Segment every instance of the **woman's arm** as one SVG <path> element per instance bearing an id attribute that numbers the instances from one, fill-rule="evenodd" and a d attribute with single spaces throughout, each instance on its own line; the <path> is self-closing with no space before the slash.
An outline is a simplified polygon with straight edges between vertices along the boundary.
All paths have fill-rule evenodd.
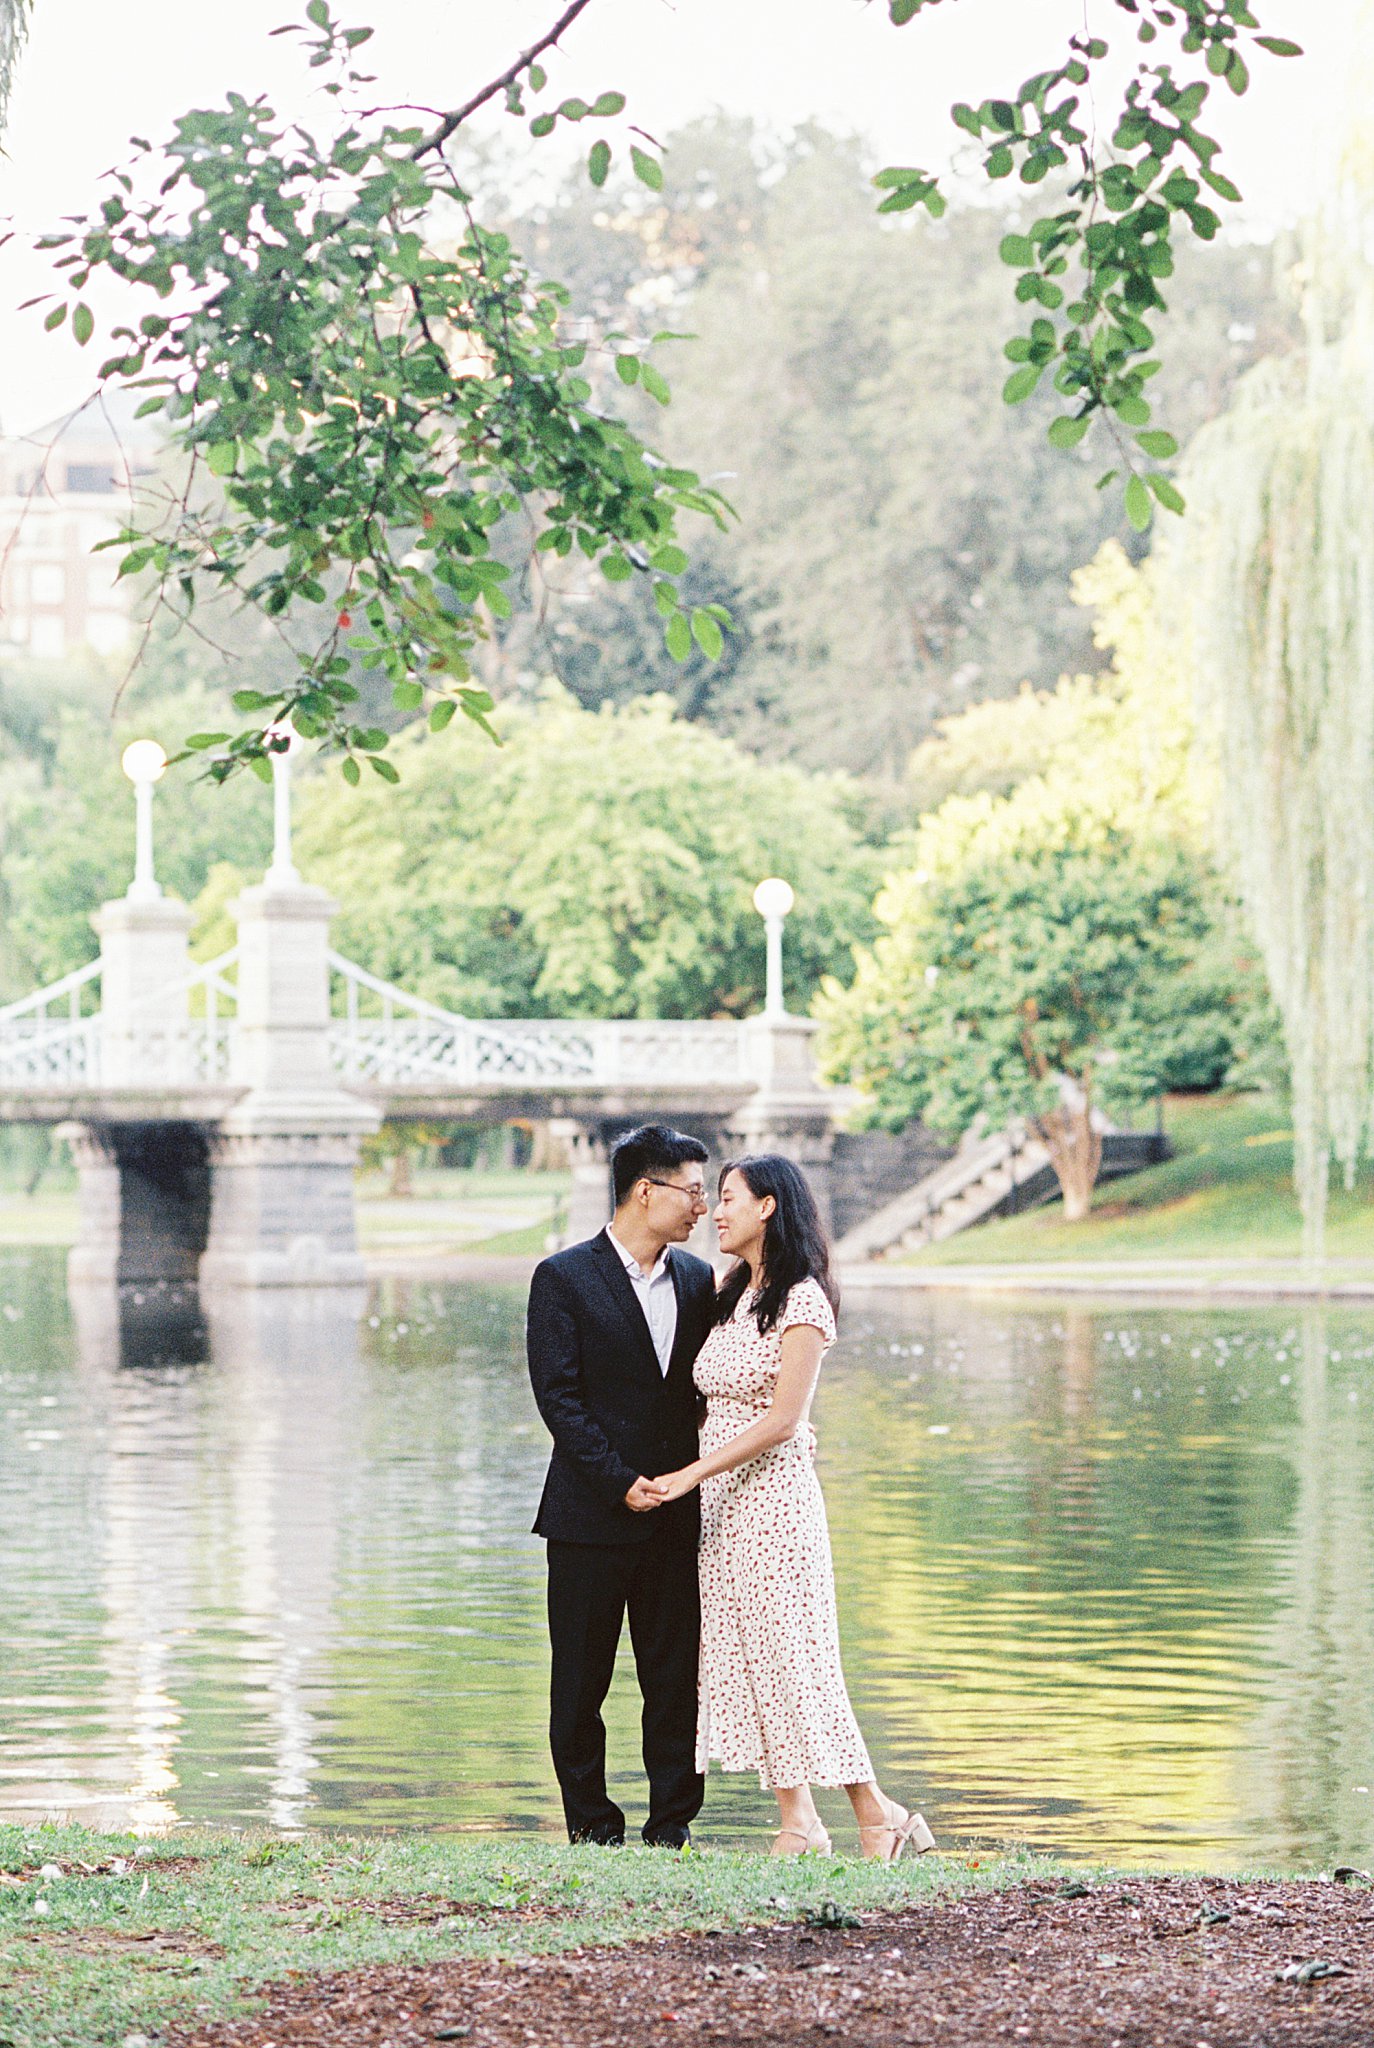
<path id="1" fill-rule="evenodd" d="M 807 1414 L 813 1397 L 826 1340 L 820 1328 L 798 1323 L 784 1331 L 781 1340 L 781 1363 L 772 1403 L 764 1416 L 716 1450 L 680 1470 L 649 1482 L 665 1502 L 682 1497 L 705 1479 L 734 1469 L 793 1437 Z"/>

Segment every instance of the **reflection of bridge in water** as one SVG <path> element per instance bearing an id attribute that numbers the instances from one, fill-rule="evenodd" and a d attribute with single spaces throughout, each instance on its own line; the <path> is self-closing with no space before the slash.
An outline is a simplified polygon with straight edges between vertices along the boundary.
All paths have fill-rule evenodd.
<path id="1" fill-rule="evenodd" d="M 95 912 L 99 959 L 0 1011 L 0 1120 L 56 1124 L 71 1141 L 81 1184 L 81 1229 L 71 1265 L 74 1277 L 315 1285 L 360 1280 L 351 1190 L 360 1139 L 387 1117 L 427 1117 L 495 1123 L 521 1118 L 547 1122 L 570 1146 L 574 1180 L 569 1230 L 598 1228 L 606 1213 L 608 1147 L 617 1131 L 652 1116 L 694 1129 L 713 1147 L 780 1149 L 807 1165 L 825 1200 L 837 1100 L 815 1080 L 809 1020 L 786 1015 L 778 993 L 762 1015 L 739 1021 L 474 1020 L 446 1011 L 378 978 L 329 947 L 332 899 L 300 878 L 291 862 L 283 764 L 279 775 L 276 852 L 266 877 L 234 903 L 238 942 L 215 960 L 195 965 L 188 952 L 191 911 L 158 888 L 146 830 L 130 891 Z"/>

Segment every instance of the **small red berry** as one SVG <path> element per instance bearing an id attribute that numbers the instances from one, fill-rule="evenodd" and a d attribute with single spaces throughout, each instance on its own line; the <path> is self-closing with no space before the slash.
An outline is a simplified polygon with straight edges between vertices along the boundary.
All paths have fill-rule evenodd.
<path id="1" fill-rule="evenodd" d="M 422 523 L 425 529 L 432 529 L 436 523 L 434 513 L 427 509 L 422 516 Z"/>
<path id="2" fill-rule="evenodd" d="M 352 625 L 352 615 L 348 610 L 342 610 L 338 615 L 338 625 L 342 628 L 348 629 Z"/>

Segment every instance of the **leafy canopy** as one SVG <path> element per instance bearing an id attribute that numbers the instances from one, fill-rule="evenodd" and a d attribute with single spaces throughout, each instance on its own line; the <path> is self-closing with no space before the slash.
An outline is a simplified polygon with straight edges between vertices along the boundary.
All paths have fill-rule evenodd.
<path id="1" fill-rule="evenodd" d="M 492 559 L 491 528 L 528 504 L 539 519 L 537 547 L 586 554 L 611 580 L 650 577 L 670 655 L 719 654 L 729 615 L 714 603 L 683 610 L 676 517 L 689 510 L 722 522 L 729 508 L 694 472 L 661 462 L 599 400 L 585 345 L 562 332 L 567 293 L 534 277 L 505 236 L 482 225 L 444 147 L 494 97 L 538 139 L 562 125 L 619 120 L 623 93 L 526 109 L 549 85 L 541 58 L 592 0 L 570 0 L 548 32 L 430 132 L 358 111 L 355 55 L 372 31 L 336 24 L 326 0 L 308 0 L 312 65 L 327 69 L 342 125 L 323 139 L 241 95 L 183 117 L 165 151 L 139 141 L 136 172 L 118 171 L 97 213 L 46 239 L 67 279 L 45 319 L 87 345 L 96 322 L 82 293 L 93 273 L 107 270 L 165 307 L 117 329 L 101 379 L 148 391 L 186 460 L 185 477 L 122 536 L 122 573 L 149 572 L 161 600 L 189 618 L 212 591 L 316 628 L 280 692 L 240 692 L 236 708 L 258 722 L 244 731 L 196 736 L 219 780 L 246 764 L 266 776 L 276 719 L 342 750 L 344 774 L 356 783 L 362 759 L 394 781 L 384 730 L 358 722 L 344 644 L 389 677 L 397 704 L 443 726 L 459 711 L 484 724 L 492 703 L 471 677 L 471 650 L 508 605 L 506 565 Z M 1215 164 L 1219 144 L 1198 126 L 1213 77 L 1245 91 L 1250 46 L 1290 56 L 1298 46 L 1265 34 L 1244 0 L 1115 0 L 1143 43 L 1176 47 L 1188 77 L 1168 62 L 1141 65 L 1118 118 L 1096 135 L 1087 109 L 1107 41 L 1074 34 L 1066 59 L 1025 81 L 1013 98 L 955 106 L 954 120 L 983 146 L 986 175 L 1057 186 L 1056 207 L 1001 247 L 1034 318 L 1008 345 L 1007 402 L 1024 401 L 1047 375 L 1072 407 L 1048 428 L 1055 446 L 1075 447 L 1097 414 L 1108 418 L 1126 468 L 1125 509 L 1136 526 L 1148 525 L 1153 501 L 1179 510 L 1177 487 L 1153 464 L 1175 452 L 1144 397 L 1178 220 L 1209 240 L 1219 224 L 1210 200 L 1240 197 Z M 895 166 L 878 173 L 882 212 L 945 208 L 934 178 Z M 663 374 L 621 335 L 605 337 L 614 382 L 668 400 Z M 664 183 L 658 156 L 632 143 L 632 171 L 653 192 Z M 613 147 L 599 134 L 587 156 L 593 185 L 607 182 Z M 902 28 L 939 0 L 888 0 L 891 21 Z M 434 247 L 437 222 L 454 225 L 452 250 Z"/>
<path id="2" fill-rule="evenodd" d="M 142 142 L 134 173 L 118 171 L 97 219 L 45 238 L 69 286 L 45 317 L 87 343 L 95 321 L 80 293 L 101 268 L 165 306 L 113 331 L 119 350 L 101 365 L 100 378 L 147 393 L 140 411 L 165 413 L 186 468 L 119 539 L 122 575 L 151 572 L 163 603 L 188 620 L 215 593 L 315 628 L 281 691 L 239 691 L 234 706 L 259 718 L 248 731 L 197 735 L 217 780 L 247 764 L 268 775 L 268 714 L 342 750 L 345 778 L 358 782 L 360 759 L 394 782 L 384 729 L 358 723 L 347 649 L 389 678 L 398 709 L 428 708 L 435 731 L 460 711 L 484 726 L 493 701 L 473 680 L 470 657 L 490 618 L 509 614 L 508 566 L 492 556 L 492 528 L 531 500 L 542 517 L 537 546 L 564 556 L 576 548 L 613 580 L 649 577 L 670 653 L 719 652 L 728 617 L 719 606 L 682 611 L 675 580 L 687 561 L 673 534 L 684 509 L 724 521 L 726 501 L 688 470 L 663 464 L 595 401 L 585 345 L 561 334 L 567 292 L 535 279 L 503 233 L 483 227 L 441 149 L 442 134 L 347 116 L 331 138 L 280 121 L 268 104 L 231 93 L 226 108 L 187 113 L 164 152 Z M 312 64 L 330 68 L 329 91 L 346 107 L 364 82 L 352 56 L 372 31 L 338 26 L 323 0 L 310 0 Z M 629 348 L 610 349 L 617 384 L 636 382 L 666 401 L 661 373 Z M 611 93 L 590 108 L 558 110 L 566 120 L 618 112 L 624 99 Z M 453 223 L 452 248 L 431 246 L 436 222 Z M 140 184 L 169 165 L 151 197 Z"/>

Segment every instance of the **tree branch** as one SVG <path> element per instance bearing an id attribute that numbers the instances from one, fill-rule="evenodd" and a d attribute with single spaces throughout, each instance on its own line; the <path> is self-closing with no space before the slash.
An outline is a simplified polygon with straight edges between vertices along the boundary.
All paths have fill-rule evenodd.
<path id="1" fill-rule="evenodd" d="M 415 161 L 439 147 L 483 104 L 516 82 L 523 72 L 546 50 L 555 45 L 566 30 L 592 0 L 571 0 L 551 29 L 519 55 L 508 68 L 474 95 L 462 106 L 444 116 L 438 128 L 410 152 Z"/>

